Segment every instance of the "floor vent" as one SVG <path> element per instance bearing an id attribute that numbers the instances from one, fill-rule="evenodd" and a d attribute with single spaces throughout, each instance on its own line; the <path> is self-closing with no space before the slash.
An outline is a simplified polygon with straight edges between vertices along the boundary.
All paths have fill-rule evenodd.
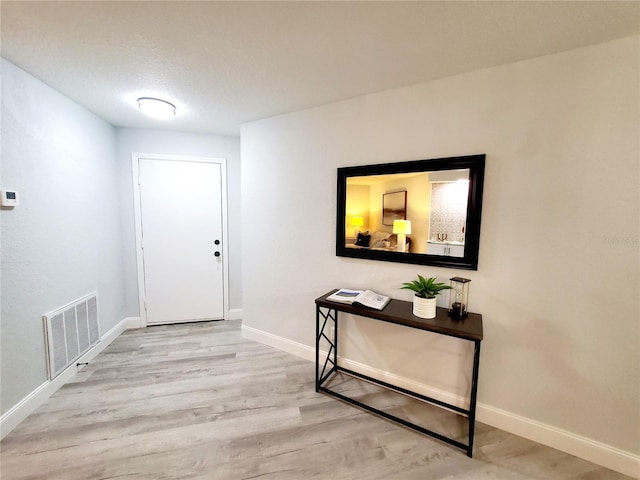
<path id="1" fill-rule="evenodd" d="M 43 316 L 45 333 L 45 340 L 48 362 L 48 372 L 50 381 L 57 376 L 100 340 L 98 320 L 98 296 L 96 291 L 61 308 Z"/>

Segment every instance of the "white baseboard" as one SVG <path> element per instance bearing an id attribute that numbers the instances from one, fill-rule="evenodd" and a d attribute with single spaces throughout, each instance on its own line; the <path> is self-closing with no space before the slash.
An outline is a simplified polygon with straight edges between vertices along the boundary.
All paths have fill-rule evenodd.
<path id="1" fill-rule="evenodd" d="M 417 382 L 413 380 L 357 362 L 344 358 L 338 357 L 338 364 L 356 372 L 360 373 L 416 393 L 436 399 L 456 406 L 462 408 L 469 409 L 469 400 L 461 396 Z"/>
<path id="2" fill-rule="evenodd" d="M 475 418 L 480 422 L 556 449 L 635 478 L 640 478 L 640 456 L 567 431 L 478 402 Z M 464 408 L 468 408 L 468 399 L 370 366 L 344 358 L 338 357 L 338 363 L 352 370 L 427 396 Z M 315 348 L 276 335 L 243 325 L 242 330 L 244 337 L 270 346 L 310 361 L 315 361 Z"/>
<path id="3" fill-rule="evenodd" d="M 632 477 L 640 479 L 640 456 L 565 430 L 524 417 L 484 404 L 478 403 L 476 419 L 481 422 L 536 442 L 570 454 L 593 463 Z"/>
<path id="4" fill-rule="evenodd" d="M 242 309 L 229 309 L 228 314 L 229 320 L 238 320 L 242 319 Z"/>
<path id="5" fill-rule="evenodd" d="M 124 330 L 133 329 L 144 328 L 144 325 L 142 320 L 141 317 L 126 317 L 120 322 L 125 324 L 124 325 Z"/>
<path id="6" fill-rule="evenodd" d="M 35 389 L 0 417 L 0 440 L 9 433 L 40 406 L 46 402 L 52 395 L 75 375 L 78 371 L 78 367 L 73 363 L 59 375 L 51 381 L 47 380 Z M 75 363 L 88 363 L 101 352 L 121 334 L 127 329 L 140 328 L 141 322 L 139 317 L 128 317 L 121 321 L 109 331 L 102 335 L 100 341 L 86 353 L 79 358 Z"/>
<path id="7" fill-rule="evenodd" d="M 311 361 L 315 361 L 315 349 L 301 343 L 297 342 L 266 332 L 242 324 L 242 333 L 245 338 L 259 342 L 305 359 Z"/>

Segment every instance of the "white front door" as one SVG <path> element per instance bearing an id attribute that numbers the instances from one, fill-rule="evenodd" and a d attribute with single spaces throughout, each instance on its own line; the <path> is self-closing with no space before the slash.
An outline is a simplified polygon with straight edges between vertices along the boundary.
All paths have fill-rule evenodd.
<path id="1" fill-rule="evenodd" d="M 146 320 L 147 325 L 218 319 L 224 318 L 225 287 L 223 237 L 223 178 L 221 164 L 198 161 L 184 161 L 140 156 L 138 160 L 139 212 L 143 278 L 142 282 Z"/>

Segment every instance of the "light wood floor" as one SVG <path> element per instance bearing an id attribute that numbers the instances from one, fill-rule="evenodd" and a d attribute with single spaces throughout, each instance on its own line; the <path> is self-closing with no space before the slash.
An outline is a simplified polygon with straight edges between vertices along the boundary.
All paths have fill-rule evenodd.
<path id="1" fill-rule="evenodd" d="M 313 363 L 242 338 L 238 321 L 156 327 L 126 332 L 1 442 L 0 473 L 2 480 L 33 479 L 61 480 L 92 479 L 296 479 L 408 479 L 422 480 L 501 479 L 622 479 L 626 477 L 579 459 L 479 423 L 473 460 L 461 451 L 314 391 Z M 338 378 L 335 385 L 412 418 L 419 418 L 442 430 L 464 433 L 456 416 L 428 407 L 416 407 L 414 401 L 397 394 L 383 393 L 367 383 Z"/>

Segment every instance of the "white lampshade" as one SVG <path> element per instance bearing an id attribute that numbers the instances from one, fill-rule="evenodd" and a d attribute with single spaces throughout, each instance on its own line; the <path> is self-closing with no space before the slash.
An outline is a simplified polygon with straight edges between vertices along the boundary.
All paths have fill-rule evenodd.
<path id="1" fill-rule="evenodd" d="M 410 234 L 412 233 L 411 228 L 411 221 L 407 220 L 394 220 L 393 227 L 393 233 L 396 234 Z"/>
<path id="2" fill-rule="evenodd" d="M 176 106 L 164 100 L 150 97 L 142 97 L 137 99 L 139 109 L 148 116 L 159 119 L 167 119 L 176 115 Z"/>
<path id="3" fill-rule="evenodd" d="M 363 218 L 364 217 L 358 216 L 353 216 L 351 219 L 351 225 L 357 227 L 363 226 L 364 225 Z"/>
<path id="4" fill-rule="evenodd" d="M 411 222 L 407 220 L 394 220 L 393 227 L 393 233 L 397 235 L 397 246 L 396 248 L 398 252 L 406 252 L 406 235 L 411 233 Z"/>

